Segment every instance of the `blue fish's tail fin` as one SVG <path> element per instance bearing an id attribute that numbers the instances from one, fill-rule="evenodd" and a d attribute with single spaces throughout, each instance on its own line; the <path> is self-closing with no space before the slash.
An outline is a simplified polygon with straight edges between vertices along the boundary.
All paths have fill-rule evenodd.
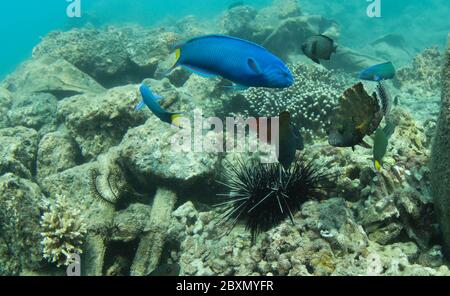
<path id="1" fill-rule="evenodd" d="M 183 113 L 171 113 L 170 116 L 170 123 L 175 126 L 179 128 L 181 128 L 182 127 L 181 120 Z"/>

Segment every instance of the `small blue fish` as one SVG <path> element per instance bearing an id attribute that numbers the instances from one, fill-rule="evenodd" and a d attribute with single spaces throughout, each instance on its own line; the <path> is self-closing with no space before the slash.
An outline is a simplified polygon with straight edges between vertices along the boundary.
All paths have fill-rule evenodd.
<path id="1" fill-rule="evenodd" d="M 221 77 L 234 83 L 237 89 L 252 87 L 283 88 L 289 87 L 294 84 L 294 79 L 290 71 L 283 61 L 264 48 L 254 43 L 244 40 L 232 37 L 221 35 L 208 35 L 195 38 L 188 41 L 175 47 L 176 62 L 168 73 L 177 67 L 181 66 L 197 74 L 208 78 Z"/>
<path id="2" fill-rule="evenodd" d="M 135 109 L 135 111 L 139 111 L 146 106 L 162 121 L 171 124 L 175 126 L 180 127 L 180 123 L 179 119 L 181 118 L 181 113 L 172 113 L 165 110 L 159 105 L 158 101 L 162 99 L 160 96 L 153 94 L 152 90 L 148 87 L 143 84 L 140 86 L 140 90 L 143 100 Z"/>
<path id="3" fill-rule="evenodd" d="M 383 80 L 392 79 L 395 77 L 396 72 L 395 68 L 392 63 L 393 62 L 385 62 L 387 63 L 378 64 L 370 67 L 364 70 L 360 73 L 359 78 L 363 80 L 375 81 L 379 82 Z"/>

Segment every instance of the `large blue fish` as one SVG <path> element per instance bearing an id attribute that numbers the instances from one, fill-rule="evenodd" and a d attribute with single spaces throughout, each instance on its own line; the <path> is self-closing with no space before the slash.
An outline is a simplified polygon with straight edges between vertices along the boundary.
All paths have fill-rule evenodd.
<path id="1" fill-rule="evenodd" d="M 390 62 L 385 62 L 387 63 L 378 64 L 370 67 L 364 70 L 360 73 L 359 78 L 363 80 L 375 81 L 379 82 L 383 80 L 392 79 L 395 77 L 396 71 L 394 65 Z"/>
<path id="2" fill-rule="evenodd" d="M 181 66 L 195 73 L 205 77 L 221 77 L 234 83 L 236 87 L 241 87 L 245 88 L 250 87 L 285 88 L 289 87 L 294 83 L 294 79 L 290 71 L 283 61 L 264 48 L 248 41 L 232 37 L 221 35 L 206 35 L 208 36 L 197 37 L 175 47 L 176 58 L 176 62 L 169 72 L 175 68 Z"/>
<path id="3" fill-rule="evenodd" d="M 176 126 L 180 127 L 180 123 L 179 120 L 181 116 L 181 113 L 172 113 L 165 110 L 159 105 L 158 101 L 162 99 L 162 97 L 155 95 L 149 87 L 143 84 L 140 86 L 140 90 L 143 100 L 135 109 L 135 111 L 139 111 L 146 106 L 162 121 Z"/>

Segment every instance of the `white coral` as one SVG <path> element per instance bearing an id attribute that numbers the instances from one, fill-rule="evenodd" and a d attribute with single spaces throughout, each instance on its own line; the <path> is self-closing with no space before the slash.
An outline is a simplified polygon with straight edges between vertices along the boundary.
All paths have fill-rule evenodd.
<path id="1" fill-rule="evenodd" d="M 72 254 L 81 254 L 82 252 L 81 246 L 83 243 L 85 235 L 87 231 L 87 226 L 79 208 L 75 208 L 69 204 L 64 196 L 58 196 L 54 202 L 49 203 L 47 210 L 41 218 L 40 224 L 43 229 L 41 233 L 43 239 L 41 243 L 43 246 L 43 257 L 49 261 L 49 262 L 56 263 L 58 267 L 62 265 L 70 265 Z"/>
<path id="2" fill-rule="evenodd" d="M 253 88 L 243 93 L 244 96 L 249 105 L 249 109 L 246 115 L 255 116 L 278 116 L 281 111 L 289 111 L 292 115 L 294 122 L 300 125 L 302 133 L 306 133 L 310 136 L 317 135 L 324 135 L 328 126 L 330 117 L 337 103 L 338 98 L 341 96 L 345 89 L 353 84 L 351 78 L 342 73 L 326 69 L 313 65 L 295 64 L 290 67 L 295 78 L 295 83 L 292 87 L 282 90 L 275 90 L 260 88 Z"/>

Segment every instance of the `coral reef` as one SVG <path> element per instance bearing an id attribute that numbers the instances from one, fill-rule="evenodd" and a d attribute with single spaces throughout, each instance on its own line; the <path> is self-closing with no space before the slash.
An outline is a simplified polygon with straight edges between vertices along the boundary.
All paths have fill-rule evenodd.
<path id="1" fill-rule="evenodd" d="M 62 172 L 73 167 L 77 166 L 81 158 L 81 153 L 73 138 L 69 135 L 67 131 L 59 130 L 54 132 L 48 133 L 41 139 L 38 146 L 36 164 L 36 174 L 38 180 L 42 180 L 47 177 L 57 173 Z"/>
<path id="2" fill-rule="evenodd" d="M 19 126 L 10 128 L 0 129 L 0 175 L 2 175 L 9 172 L 25 178 L 30 179 L 34 173 L 38 136 L 35 130 Z"/>
<path id="3" fill-rule="evenodd" d="M 436 134 L 434 139 L 432 155 L 430 167 L 431 171 L 432 192 L 441 229 L 444 238 L 445 248 L 444 250 L 447 256 L 450 256 L 450 218 L 448 209 L 450 205 L 450 153 L 449 155 L 450 147 L 450 34 L 448 40 L 449 47 L 446 54 L 445 62 L 442 74 L 442 92 L 441 111 L 438 122 Z"/>
<path id="4" fill-rule="evenodd" d="M 400 83 L 400 89 L 396 95 L 401 105 L 408 107 L 417 119 L 422 122 L 429 120 L 435 120 L 439 114 L 442 64 L 443 56 L 438 47 L 432 47 L 425 50 L 414 58 L 411 66 L 399 69 L 397 76 Z"/>
<path id="5" fill-rule="evenodd" d="M 52 263 L 55 263 L 58 267 L 62 265 L 68 266 L 72 262 L 72 255 L 75 254 L 79 255 L 83 253 L 81 246 L 82 246 L 87 229 L 86 223 L 79 209 L 69 204 L 64 196 L 57 196 L 54 201 L 49 202 L 48 208 L 43 214 L 41 218 L 40 223 L 42 230 L 41 234 L 42 238 L 41 244 L 43 245 L 43 257 Z"/>
<path id="6" fill-rule="evenodd" d="M 298 64 L 291 67 L 295 79 L 295 83 L 292 87 L 285 90 L 278 91 L 263 89 L 250 89 L 243 94 L 244 99 L 249 103 L 247 116 L 264 117 L 278 116 L 283 111 L 290 111 L 294 123 L 300 127 L 304 136 L 311 138 L 314 136 L 324 136 L 329 125 L 329 121 L 333 111 L 337 104 L 338 99 L 342 94 L 346 87 L 351 86 L 350 78 L 346 75 L 335 71 L 329 70 L 313 65 L 306 65 Z"/>
<path id="7" fill-rule="evenodd" d="M 19 275 L 25 270 L 39 268 L 42 257 L 42 252 L 39 244 L 40 236 L 39 238 L 40 228 L 39 222 L 40 216 L 40 203 L 44 196 L 38 185 L 8 172 L 0 177 L 0 275 Z"/>
<path id="8" fill-rule="evenodd" d="M 450 275 L 449 269 L 444 265 L 426 267 L 415 263 L 420 251 L 413 242 L 401 242 L 385 246 L 369 240 L 364 230 L 357 222 L 343 199 L 336 198 L 320 203 L 315 201 L 306 203 L 301 212 L 295 215 L 295 226 L 288 221 L 266 233 L 252 246 L 250 236 L 243 226 L 237 228 L 227 237 L 218 238 L 224 230 L 216 227 L 214 221 L 216 213 L 210 212 L 198 212 L 190 201 L 173 212 L 174 219 L 169 230 L 169 238 L 180 244 L 179 249 L 171 249 L 171 259 L 180 263 L 182 275 L 269 275 L 288 275 L 292 276 L 323 275 Z"/>
<path id="9" fill-rule="evenodd" d="M 297 0 L 276 0 L 271 6 L 260 9 L 244 5 L 235 6 L 208 22 L 190 16 L 178 21 L 168 20 L 163 28 L 145 28 L 131 25 L 94 29 L 87 27 L 49 34 L 34 48 L 33 57 L 20 66 L 0 84 L 0 275 L 30 274 L 34 275 L 63 274 L 69 253 L 82 253 L 82 275 L 148 275 L 161 264 L 179 263 L 183 275 L 449 275 L 443 253 L 448 253 L 449 241 L 443 248 L 437 225 L 438 220 L 444 234 L 448 233 L 448 186 L 443 181 L 449 175 L 448 168 L 448 65 L 443 77 L 442 114 L 439 122 L 431 169 L 427 167 L 430 156 L 428 147 L 437 125 L 430 118 L 437 112 L 440 65 L 442 56 L 436 48 L 428 49 L 414 60 L 412 64 L 399 71 L 398 81 L 385 83 L 400 103 L 386 119 L 398 126 L 390 141 L 383 171 L 379 175 L 372 169 L 372 151 L 358 147 L 354 150 L 330 147 L 323 138 L 338 99 L 347 88 L 356 83 L 348 74 L 375 63 L 380 59 L 340 45 L 338 52 L 324 67 L 311 64 L 301 53 L 301 44 L 309 35 L 323 33 L 339 41 L 340 29 L 337 23 L 321 16 L 305 14 Z M 227 235 L 229 228 L 216 226 L 222 211 L 210 208 L 221 201 L 214 196 L 220 191 L 215 181 L 222 163 L 239 153 L 234 151 L 226 154 L 175 149 L 173 139 L 180 131 L 160 121 L 148 110 L 133 112 L 140 99 L 138 84 L 144 82 L 164 98 L 160 104 L 170 111 L 182 111 L 189 118 L 195 117 L 195 108 L 202 109 L 203 117 L 237 114 L 248 116 L 277 116 L 282 111 L 289 110 L 305 136 L 312 139 L 297 156 L 304 162 L 313 161 L 338 177 L 327 184 L 326 199 L 304 202 L 293 215 L 293 223 L 287 218 L 257 237 L 252 245 L 252 236 L 241 222 Z M 249 39 L 263 45 L 291 63 L 297 82 L 292 88 L 284 90 L 253 89 L 240 93 L 223 91 L 224 82 L 200 77 L 179 68 L 163 79 L 159 76 L 174 63 L 169 54 L 173 43 L 193 36 L 219 32 Z M 383 38 L 376 42 L 381 55 L 397 54 L 399 41 Z M 229 134 L 223 136 L 204 126 L 202 144 L 231 139 Z M 244 160 L 258 158 L 262 153 L 243 155 Z"/>

